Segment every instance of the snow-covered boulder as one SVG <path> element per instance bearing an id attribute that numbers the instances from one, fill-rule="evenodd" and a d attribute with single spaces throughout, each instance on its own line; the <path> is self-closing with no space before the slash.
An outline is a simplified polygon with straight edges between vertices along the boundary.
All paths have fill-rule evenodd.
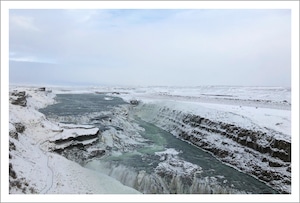
<path id="1" fill-rule="evenodd" d="M 26 96 L 26 92 L 24 91 L 18 91 L 16 90 L 10 93 L 10 99 L 9 97 L 11 104 L 15 105 L 19 105 L 23 107 L 26 107 L 27 103 Z"/>

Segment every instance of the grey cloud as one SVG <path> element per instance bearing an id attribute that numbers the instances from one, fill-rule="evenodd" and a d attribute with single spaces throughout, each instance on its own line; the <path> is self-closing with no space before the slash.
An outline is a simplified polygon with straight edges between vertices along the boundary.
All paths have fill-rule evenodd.
<path id="1" fill-rule="evenodd" d="M 291 22 L 289 10 L 42 10 L 11 10 L 10 15 L 10 52 L 15 54 L 11 58 L 30 58 L 46 62 L 55 62 L 60 68 L 57 75 L 67 75 L 68 77 L 60 77 L 59 80 L 101 83 L 113 84 L 148 85 L 214 85 L 289 85 L 291 70 L 291 36 Z M 56 82 L 55 81 L 55 74 L 49 82 Z M 18 81 L 13 76 L 10 81 Z M 11 70 L 12 75 L 17 74 Z"/>

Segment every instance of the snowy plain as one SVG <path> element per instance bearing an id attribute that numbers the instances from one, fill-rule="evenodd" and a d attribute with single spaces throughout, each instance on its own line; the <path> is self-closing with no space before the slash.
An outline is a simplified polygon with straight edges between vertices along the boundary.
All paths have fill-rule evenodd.
<path id="1" fill-rule="evenodd" d="M 80 89 L 64 87 L 50 87 L 52 93 L 45 94 L 37 91 L 33 88 L 11 87 L 10 90 L 26 91 L 29 95 L 27 108 L 16 106 L 10 104 L 9 121 L 13 123 L 21 122 L 26 124 L 26 131 L 19 136 L 19 142 L 14 142 L 18 150 L 13 155 L 18 158 L 12 161 L 16 170 L 22 171 L 24 177 L 30 180 L 30 184 L 40 189 L 39 193 L 64 194 L 79 194 L 91 193 L 95 194 L 108 193 L 139 193 L 136 191 L 127 187 L 110 177 L 103 174 L 97 174 L 93 171 L 89 170 L 58 155 L 44 151 L 42 143 L 46 140 L 56 136 L 58 131 L 63 127 L 58 124 L 48 121 L 46 117 L 36 110 L 47 105 L 54 103 L 55 94 L 65 93 L 88 93 L 103 92 L 110 96 L 115 95 L 116 91 L 120 97 L 127 101 L 134 99 L 138 100 L 146 104 L 154 104 L 160 106 L 168 106 L 174 109 L 203 116 L 218 121 L 227 121 L 232 122 L 246 129 L 255 127 L 273 129 L 282 133 L 278 138 L 286 141 L 291 142 L 291 97 L 290 90 L 285 88 L 241 88 L 231 87 L 181 88 L 161 87 L 119 88 L 103 87 L 85 88 Z M 78 174 L 78 178 L 74 179 L 74 174 Z M 10 130 L 14 128 L 10 123 Z M 105 99 L 110 100 L 109 96 Z M 15 191 L 16 194 L 21 191 Z M 107 183 L 104 187 L 103 183 Z M 58 187 L 51 187 L 54 185 Z"/>

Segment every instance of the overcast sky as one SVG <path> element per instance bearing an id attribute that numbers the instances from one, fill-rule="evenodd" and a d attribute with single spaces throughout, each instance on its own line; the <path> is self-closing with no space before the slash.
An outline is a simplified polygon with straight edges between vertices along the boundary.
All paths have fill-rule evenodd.
<path id="1" fill-rule="evenodd" d="M 282 9 L 276 10 L 270 9 L 244 10 L 240 9 L 232 10 L 223 9 L 219 10 L 196 9 L 192 10 L 151 10 L 147 9 L 131 10 L 56 10 L 48 9 L 40 10 L 14 9 L 9 11 L 9 31 L 10 83 L 47 84 L 59 85 L 66 84 L 88 85 L 92 84 L 107 85 L 167 85 L 186 86 L 209 85 L 291 86 L 291 11 Z"/>

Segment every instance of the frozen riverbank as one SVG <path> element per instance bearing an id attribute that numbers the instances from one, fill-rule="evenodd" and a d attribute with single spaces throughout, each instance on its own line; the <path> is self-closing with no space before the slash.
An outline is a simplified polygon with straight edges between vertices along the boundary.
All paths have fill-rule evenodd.
<path id="1" fill-rule="evenodd" d="M 291 175 L 291 150 L 290 135 L 279 131 L 274 130 L 277 126 L 273 128 L 264 127 L 264 124 L 258 124 L 250 118 L 240 114 L 217 110 L 216 108 L 209 108 L 196 105 L 194 111 L 188 111 L 184 109 L 185 105 L 182 102 L 178 103 L 174 102 L 160 103 L 152 102 L 154 103 L 143 104 L 137 107 L 137 114 L 147 122 L 151 122 L 171 133 L 175 136 L 210 152 L 222 161 L 231 165 L 248 174 L 251 174 L 281 192 L 290 193 Z M 271 126 L 272 119 L 267 126 Z M 278 118 L 277 121 L 281 121 L 282 118 Z M 188 104 L 190 110 L 192 106 Z M 283 112 L 281 116 L 285 117 Z M 288 125 L 286 121 L 284 125 Z"/>

